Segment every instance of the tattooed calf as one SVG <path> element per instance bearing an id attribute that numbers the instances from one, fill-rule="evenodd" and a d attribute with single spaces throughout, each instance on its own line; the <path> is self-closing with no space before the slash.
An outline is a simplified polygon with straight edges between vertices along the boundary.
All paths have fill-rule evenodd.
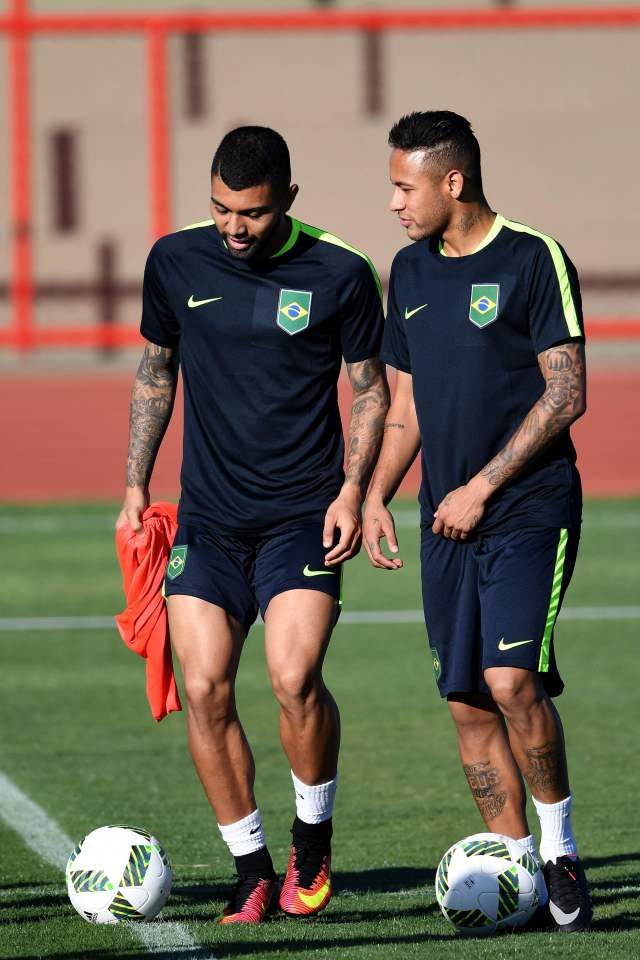
<path id="1" fill-rule="evenodd" d="M 528 768 L 525 772 L 526 779 L 531 789 L 543 792 L 552 789 L 556 789 L 562 786 L 565 780 L 564 758 L 561 748 L 552 741 L 539 747 L 535 747 L 526 751 L 528 762 Z"/>
<path id="2" fill-rule="evenodd" d="M 490 767 L 489 761 L 482 761 L 463 766 L 471 791 L 484 821 L 496 819 L 503 811 L 507 798 L 507 792 L 501 789 L 501 779 L 497 769 Z"/>

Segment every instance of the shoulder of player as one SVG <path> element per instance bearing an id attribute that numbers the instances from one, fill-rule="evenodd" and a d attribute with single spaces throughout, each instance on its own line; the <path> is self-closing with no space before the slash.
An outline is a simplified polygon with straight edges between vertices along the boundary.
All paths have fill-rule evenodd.
<path id="1" fill-rule="evenodd" d="M 503 226 L 504 236 L 511 241 L 513 251 L 525 258 L 549 257 L 555 262 L 560 258 L 566 261 L 568 258 L 565 250 L 556 239 L 541 231 L 522 223 L 505 218 Z"/>
<path id="2" fill-rule="evenodd" d="M 406 246 L 401 248 L 395 255 L 392 262 L 391 269 L 400 268 L 418 258 L 424 256 L 423 248 L 425 241 L 420 241 L 416 242 L 412 242 Z"/>
<path id="3" fill-rule="evenodd" d="M 320 255 L 332 272 L 345 278 L 356 276 L 373 276 L 379 286 L 380 281 L 374 264 L 365 252 L 326 230 L 296 220 L 298 234 L 316 242 L 314 251 Z"/>
<path id="4" fill-rule="evenodd" d="M 216 228 L 213 220 L 209 219 L 182 227 L 175 231 L 160 237 L 154 244 L 151 250 L 151 256 L 175 255 L 188 252 L 200 246 L 204 242 L 208 244 L 212 230 L 216 234 Z"/>

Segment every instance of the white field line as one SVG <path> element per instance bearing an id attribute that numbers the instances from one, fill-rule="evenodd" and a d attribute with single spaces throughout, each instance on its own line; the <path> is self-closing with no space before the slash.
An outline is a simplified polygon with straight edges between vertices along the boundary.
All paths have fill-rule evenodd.
<path id="1" fill-rule="evenodd" d="M 75 844 L 47 814 L 44 809 L 34 802 L 0 771 L 0 817 L 6 825 L 19 835 L 25 844 L 44 861 L 64 872 L 68 857 Z M 184 925 L 179 923 L 160 920 L 146 924 L 127 924 L 128 931 L 145 946 L 150 954 L 159 953 L 175 953 L 185 957 L 185 951 L 191 951 L 188 955 L 206 960 L 215 960 L 212 956 L 195 942 Z"/>
<path id="2" fill-rule="evenodd" d="M 113 531 L 118 510 L 114 508 L 113 513 L 92 515 L 72 514 L 40 514 L 16 516 L 0 514 L 0 535 L 43 534 L 64 535 Z M 584 520 L 584 528 L 587 532 L 593 529 L 606 529 L 617 530 L 640 529 L 640 510 L 603 511 L 591 517 L 588 508 Z M 396 526 L 400 528 L 418 528 L 420 520 L 418 511 L 404 507 L 393 511 Z"/>
<path id="3" fill-rule="evenodd" d="M 59 617 L 20 617 L 0 618 L 0 632 L 26 632 L 116 630 L 113 616 L 61 616 Z M 399 610 L 345 611 L 341 615 L 337 626 L 370 625 L 423 624 L 423 611 L 418 609 Z M 570 606 L 561 610 L 559 619 L 566 621 L 607 621 L 640 619 L 640 606 L 605 606 Z M 262 625 L 260 619 L 256 625 Z"/>

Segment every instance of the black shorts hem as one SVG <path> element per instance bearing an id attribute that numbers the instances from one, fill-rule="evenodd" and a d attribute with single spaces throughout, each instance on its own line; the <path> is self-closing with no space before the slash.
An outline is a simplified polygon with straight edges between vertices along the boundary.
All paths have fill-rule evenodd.
<path id="1" fill-rule="evenodd" d="M 337 595 L 332 591 L 326 588 L 326 585 L 318 583 L 310 583 L 306 582 L 301 584 L 298 580 L 290 581 L 276 587 L 269 597 L 265 605 L 261 603 L 259 607 L 263 620 L 269 604 L 277 595 L 294 590 L 310 590 L 327 594 L 334 599 L 338 608 L 340 601 L 340 572 L 338 572 L 338 591 Z"/>
<path id="2" fill-rule="evenodd" d="M 236 610 L 231 610 L 222 597 L 211 594 L 205 596 L 205 591 L 199 591 L 194 589 L 186 588 L 182 589 L 171 586 L 171 593 L 167 593 L 167 589 L 165 586 L 165 598 L 172 596 L 187 596 L 202 600 L 218 607 L 237 621 L 247 633 L 255 621 L 258 613 L 257 607 L 253 618 L 244 617 Z"/>
<path id="3" fill-rule="evenodd" d="M 518 669 L 529 669 L 531 672 L 536 673 L 542 678 L 543 685 L 548 696 L 554 698 L 559 696 L 564 692 L 565 685 L 560 675 L 556 672 L 542 672 L 526 667 L 515 667 Z M 484 689 L 477 686 L 465 685 L 464 688 L 459 684 L 447 685 L 446 687 L 442 687 L 436 682 L 441 699 L 446 699 L 453 694 L 482 694 L 491 696 L 488 686 L 484 685 Z M 501 664 L 500 667 L 507 667 L 510 665 Z M 490 665 L 482 669 L 491 669 Z"/>

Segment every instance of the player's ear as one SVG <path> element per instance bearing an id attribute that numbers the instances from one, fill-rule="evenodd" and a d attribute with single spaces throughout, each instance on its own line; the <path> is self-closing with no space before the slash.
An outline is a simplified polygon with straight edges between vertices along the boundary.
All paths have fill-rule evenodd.
<path id="1" fill-rule="evenodd" d="M 285 211 L 288 211 L 291 207 L 299 191 L 299 186 L 295 183 L 290 185 L 286 197 Z"/>
<path id="2" fill-rule="evenodd" d="M 447 189 L 451 198 L 456 200 L 460 198 L 464 189 L 465 179 L 463 173 L 457 170 L 452 170 L 447 173 L 446 180 Z"/>

